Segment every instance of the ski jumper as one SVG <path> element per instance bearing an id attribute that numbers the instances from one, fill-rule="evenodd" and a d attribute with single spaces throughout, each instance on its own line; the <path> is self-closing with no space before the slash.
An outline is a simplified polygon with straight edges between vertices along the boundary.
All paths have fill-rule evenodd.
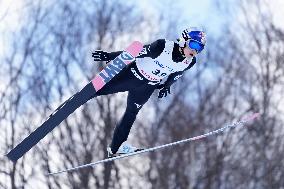
<path id="1" fill-rule="evenodd" d="M 151 44 L 144 46 L 142 52 L 139 54 L 134 62 L 127 66 L 116 75 L 97 92 L 96 91 L 91 81 L 80 91 L 75 94 L 58 107 L 47 119 L 42 125 L 29 135 L 26 139 L 7 154 L 7 157 L 15 163 L 26 152 L 42 138 L 38 133 L 46 133 L 45 129 L 47 125 L 52 125 L 51 130 L 58 125 L 78 108 L 92 98 L 99 96 L 128 91 L 127 104 L 126 110 L 122 118 L 115 128 L 112 141 L 110 146 L 113 153 L 116 153 L 121 144 L 126 141 L 132 126 L 140 109 L 148 100 L 154 91 L 154 90 L 158 88 L 162 79 L 167 77 L 167 79 L 163 86 L 168 88 L 182 75 L 184 71 L 190 69 L 196 62 L 196 58 L 188 59 L 182 56 L 177 43 L 163 39 L 159 39 Z M 116 58 L 122 51 L 109 53 L 112 60 Z"/>
<path id="2" fill-rule="evenodd" d="M 184 71 L 190 69 L 196 62 L 196 58 L 187 59 L 181 55 L 178 44 L 168 40 L 160 39 L 149 45 L 145 45 L 142 51 L 135 61 L 119 73 L 99 91 L 94 95 L 97 96 L 111 94 L 121 92 L 128 91 L 127 104 L 126 110 L 122 118 L 115 128 L 112 141 L 110 146 L 113 153 L 116 153 L 122 143 L 127 140 L 131 128 L 139 111 L 148 100 L 163 78 L 168 77 L 164 85 L 169 87 L 180 77 L 181 77 Z M 110 53 L 113 60 L 122 51 Z M 90 83 L 88 88 L 93 88 Z"/>
<path id="3" fill-rule="evenodd" d="M 101 89 L 97 93 L 95 90 L 91 82 L 83 88 L 79 93 L 85 93 L 77 96 L 87 96 L 73 108 L 78 107 L 90 99 L 98 96 L 111 94 L 128 91 L 127 106 L 124 114 L 114 130 L 113 138 L 110 146 L 113 153 L 116 153 L 123 142 L 127 140 L 131 128 L 139 111 L 148 100 L 163 78 L 168 77 L 164 85 L 165 86 L 170 87 L 177 79 L 181 77 L 184 71 L 190 69 L 196 62 L 196 58 L 188 59 L 182 56 L 177 43 L 163 39 L 159 39 L 151 44 L 144 46 L 142 51 L 136 59 L 135 61 L 125 68 L 119 73 Z M 109 53 L 112 60 L 123 51 Z"/>

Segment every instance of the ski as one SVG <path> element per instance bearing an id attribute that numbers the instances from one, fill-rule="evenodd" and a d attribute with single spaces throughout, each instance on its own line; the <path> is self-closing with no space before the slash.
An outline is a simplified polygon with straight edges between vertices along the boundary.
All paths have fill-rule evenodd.
<path id="1" fill-rule="evenodd" d="M 95 88 L 95 92 L 97 92 L 108 82 L 116 75 L 127 65 L 134 61 L 136 56 L 140 53 L 143 48 L 143 44 L 137 41 L 135 41 L 129 46 L 118 56 L 113 60 L 100 72 L 91 81 L 92 85 L 88 85 L 82 89 L 82 90 L 75 94 L 58 107 L 47 119 L 44 123 L 35 130 L 20 143 L 15 147 L 8 153 L 6 155 L 11 161 L 16 162 L 20 158 L 42 139 L 72 113 L 83 104 L 88 101 L 93 94 Z"/>
<path id="2" fill-rule="evenodd" d="M 151 152 L 160 149 L 165 148 L 183 143 L 198 140 L 204 138 L 221 133 L 225 133 L 224 132 L 237 127 L 244 126 L 245 123 L 252 121 L 260 116 L 260 114 L 259 113 L 255 113 L 251 115 L 246 117 L 245 117 L 239 121 L 234 123 L 230 125 L 227 125 L 221 128 L 204 134 L 190 138 L 170 143 L 163 145 L 150 148 L 131 153 L 118 156 L 101 160 L 91 163 L 71 168 L 64 170 L 60 170 L 62 171 L 48 173 L 47 175 L 54 175 L 66 172 L 74 171 L 80 169 L 88 167 L 93 167 L 96 165 L 103 163 L 111 162 L 116 160 L 121 159 L 132 156 L 148 152 Z"/>

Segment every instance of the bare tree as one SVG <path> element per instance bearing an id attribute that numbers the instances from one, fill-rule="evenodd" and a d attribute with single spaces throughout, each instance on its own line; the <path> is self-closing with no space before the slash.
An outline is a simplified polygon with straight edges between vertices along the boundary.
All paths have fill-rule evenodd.
<path id="1" fill-rule="evenodd" d="M 136 6 L 116 1 L 90 1 L 86 2 L 74 1 L 70 2 L 60 1 L 53 2 L 33 1 L 27 1 L 27 14 L 23 14 L 23 27 L 13 38 L 13 44 L 11 54 L 7 55 L 3 68 L 3 74 L 8 80 L 6 84 L 7 89 L 1 92 L 1 106 L 3 106 L 3 113 L 1 110 L 1 124 L 5 125 L 5 142 L 1 146 L 6 152 L 14 146 L 25 136 L 40 124 L 45 117 L 58 106 L 60 102 L 80 89 L 87 81 L 91 79 L 102 64 L 97 65 L 92 63 L 90 49 L 120 50 L 133 40 L 137 40 L 136 33 L 140 33 L 140 25 L 143 21 Z M 106 157 L 106 148 L 110 140 L 115 123 L 119 117 L 120 112 L 121 100 L 115 96 L 111 99 L 109 95 L 90 102 L 65 121 L 62 125 L 38 145 L 22 159 L 13 165 L 5 159 L 1 159 L 2 166 L 1 173 L 6 180 L 0 183 L 6 188 L 17 188 L 21 187 L 38 188 L 33 183 L 43 183 L 48 188 L 61 188 L 65 186 L 72 188 L 89 188 L 94 185 L 99 188 L 120 188 L 120 178 L 118 168 L 114 165 L 106 164 L 98 170 L 94 169 L 87 169 L 65 175 L 61 179 L 43 176 L 49 171 L 66 168 L 104 158 Z"/>
<path id="2" fill-rule="evenodd" d="M 283 188 L 284 150 L 283 136 L 282 99 L 284 75 L 283 62 L 283 47 L 284 33 L 273 20 L 273 12 L 266 6 L 267 0 L 246 2 L 241 1 L 234 4 L 234 13 L 238 15 L 233 22 L 228 22 L 222 40 L 209 36 L 208 49 L 191 70 L 187 71 L 184 77 L 174 85 L 171 96 L 164 100 L 157 100 L 155 95 L 143 109 L 131 132 L 130 141 L 142 146 L 150 147 L 198 135 L 220 127 L 226 123 L 230 123 L 248 112 L 260 111 L 262 117 L 252 125 L 218 136 L 143 155 L 143 156 L 102 165 L 92 169 L 84 169 L 55 177 L 46 177 L 44 173 L 102 159 L 107 156 L 105 149 L 110 141 L 114 126 L 124 109 L 125 101 L 118 95 L 111 95 L 94 99 L 75 112 L 21 160 L 14 164 L 0 157 L 0 188 L 38 188 L 39 183 L 44 188 L 188 188 L 196 189 L 211 188 Z M 147 16 L 142 16 L 138 7 L 118 1 L 100 1 L 92 0 L 81 2 L 76 0 L 71 2 L 61 1 L 26 1 L 25 13 L 22 18 L 24 23 L 19 32 L 13 35 L 8 53 L 1 62 L 0 79 L 0 121 L 2 130 L 0 150 L 6 152 L 14 146 L 25 136 L 38 126 L 61 102 L 82 88 L 104 64 L 93 64 L 90 55 L 90 49 L 121 50 L 130 39 L 145 38 L 140 29 L 148 24 Z M 168 22 L 170 30 L 166 29 L 164 33 L 172 37 L 173 30 L 177 27 L 175 22 Z M 166 14 L 160 18 L 168 18 Z M 163 27 L 167 28 L 166 20 Z M 175 20 L 173 15 L 170 20 Z"/>
<path id="3" fill-rule="evenodd" d="M 142 137 L 149 140 L 148 145 L 162 144 L 191 136 L 185 135 L 197 135 L 217 128 L 236 119 L 249 112 L 261 112 L 262 118 L 251 125 L 216 138 L 212 137 L 196 143 L 187 144 L 160 152 L 149 154 L 150 164 L 148 171 L 148 179 L 152 184 L 152 188 L 280 188 L 284 186 L 281 178 L 283 167 L 283 148 L 283 144 L 280 139 L 284 135 L 281 126 L 283 122 L 281 105 L 283 101 L 279 92 L 283 90 L 283 68 L 279 66 L 283 63 L 283 31 L 273 22 L 271 9 L 264 9 L 265 5 L 258 1 L 239 3 L 235 10 L 244 20 L 235 20 L 223 33 L 222 39 L 209 39 L 213 48 L 208 47 L 206 59 L 202 60 L 207 64 L 201 64 L 189 71 L 193 76 L 195 71 L 207 65 L 206 70 L 211 70 L 205 74 L 200 73 L 193 77 L 186 78 L 187 86 L 178 83 L 174 91 L 179 91 L 170 100 L 169 105 L 154 103 L 155 120 L 152 124 L 152 129 L 148 129 L 147 135 Z M 182 88 L 185 92 L 181 93 Z"/>

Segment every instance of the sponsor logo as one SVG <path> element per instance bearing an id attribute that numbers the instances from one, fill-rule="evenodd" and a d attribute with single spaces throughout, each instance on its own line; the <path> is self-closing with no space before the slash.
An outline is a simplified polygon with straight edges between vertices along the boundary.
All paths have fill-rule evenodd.
<path id="1" fill-rule="evenodd" d="M 151 85 L 156 85 L 160 82 L 153 82 L 149 81 L 148 84 Z"/>
<path id="2" fill-rule="evenodd" d="M 146 47 L 144 47 L 141 52 L 140 52 L 138 56 L 141 55 L 147 55 L 148 54 L 147 51 Z M 148 52 L 150 52 L 150 45 L 148 48 Z"/>
<path id="3" fill-rule="evenodd" d="M 171 73 L 172 71 L 173 73 L 174 69 L 168 66 L 166 66 L 160 63 L 159 61 L 155 60 L 154 59 L 155 65 L 156 63 L 159 67 L 163 68 L 167 68 Z"/>
<path id="4" fill-rule="evenodd" d="M 153 77 L 148 74 L 143 70 L 141 70 L 141 74 L 146 78 L 149 80 L 154 81 L 158 81 L 161 79 L 155 78 Z"/>
<path id="5" fill-rule="evenodd" d="M 206 34 L 205 33 L 201 31 L 198 36 L 201 38 L 202 45 L 203 44 L 207 43 L 206 42 Z"/>
<path id="6" fill-rule="evenodd" d="M 137 109 L 139 109 L 142 105 L 135 103 L 134 104 L 136 105 Z"/>
<path id="7" fill-rule="evenodd" d="M 190 64 L 190 63 L 187 59 L 184 61 L 182 62 L 186 64 Z"/>
<path id="8" fill-rule="evenodd" d="M 155 60 L 154 61 L 159 67 L 164 68 L 165 68 L 164 65 L 159 62 L 160 61 Z"/>
<path id="9" fill-rule="evenodd" d="M 182 75 L 178 75 L 173 79 L 176 80 L 177 80 L 182 77 Z"/>
<path id="10" fill-rule="evenodd" d="M 134 57 L 129 53 L 124 51 L 122 54 L 114 59 L 112 64 L 110 64 L 105 68 L 103 72 L 99 73 L 99 74 L 103 79 L 106 84 L 109 81 L 118 73 L 126 66 L 126 62 L 133 61 L 134 59 Z"/>
<path id="11" fill-rule="evenodd" d="M 143 80 L 143 78 L 137 74 L 137 73 L 134 68 L 131 68 L 131 70 L 135 77 L 139 79 L 139 80 Z"/>

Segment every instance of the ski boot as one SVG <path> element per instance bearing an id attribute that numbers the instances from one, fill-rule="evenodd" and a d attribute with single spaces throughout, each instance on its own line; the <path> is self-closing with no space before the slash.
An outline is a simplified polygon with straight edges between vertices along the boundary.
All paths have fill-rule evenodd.
<path id="1" fill-rule="evenodd" d="M 117 152 L 114 154 L 109 146 L 107 149 L 108 154 L 108 158 L 119 156 L 121 155 L 133 153 L 138 151 L 145 150 L 141 148 L 137 148 L 132 146 L 128 144 L 124 144 L 122 145 L 121 145 Z"/>

